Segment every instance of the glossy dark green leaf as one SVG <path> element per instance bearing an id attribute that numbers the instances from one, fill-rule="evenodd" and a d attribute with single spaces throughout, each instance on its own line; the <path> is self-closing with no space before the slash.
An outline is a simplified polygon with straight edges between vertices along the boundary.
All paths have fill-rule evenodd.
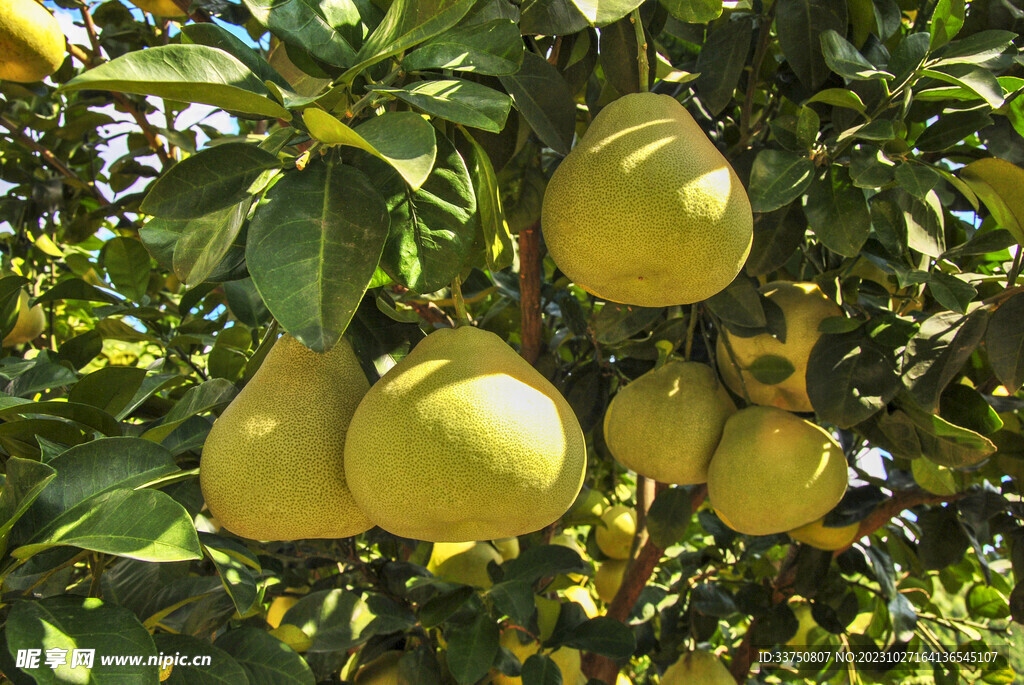
<path id="1" fill-rule="evenodd" d="M 389 220 L 386 207 L 378 189 L 364 174 L 355 168 L 328 160 L 312 163 L 302 171 L 288 174 L 271 189 L 251 221 L 246 248 L 246 260 L 254 282 L 268 308 L 285 329 L 306 346 L 320 352 L 330 349 L 340 338 L 352 317 L 374 272 L 388 233 Z"/>
<path id="2" fill-rule="evenodd" d="M 542 57 L 531 52 L 526 52 L 521 67 L 515 74 L 499 76 L 501 83 L 512 98 L 514 105 L 545 144 L 561 154 L 568 154 L 575 131 L 575 107 L 570 90 L 560 73 Z"/>
<path id="3" fill-rule="evenodd" d="M 33 403 L 20 403 L 16 406 L 3 408 L 0 412 L 0 418 L 9 421 L 20 415 L 27 416 L 57 416 L 108 436 L 117 436 L 121 434 L 121 428 L 111 415 L 93 406 L 66 401 L 51 400 Z"/>
<path id="4" fill-rule="evenodd" d="M 372 621 L 374 617 L 366 603 L 358 595 L 342 589 L 316 591 L 305 596 L 287 611 L 282 621 L 298 627 L 313 640 L 310 652 L 328 652 L 347 649 L 366 641 L 369 636 L 362 637 L 362 633 Z"/>
<path id="5" fill-rule="evenodd" d="M 944 389 L 960 370 L 984 336 L 988 320 L 988 312 L 982 309 L 974 311 L 968 317 L 951 312 L 940 312 L 925 320 L 918 331 L 908 344 L 903 365 L 903 382 L 920 405 L 926 409 L 937 409 L 940 396 Z"/>
<path id="6" fill-rule="evenodd" d="M 487 613 L 480 613 L 469 623 L 452 627 L 447 635 L 448 641 L 447 662 L 451 674 L 460 685 L 468 685 L 476 682 L 485 675 L 493 663 L 499 649 L 499 630 L 497 625 Z"/>
<path id="7" fill-rule="evenodd" d="M 592 26 L 599 27 L 608 25 L 621 19 L 627 15 L 640 4 L 640 0 L 572 0 L 574 5 Z"/>
<path id="8" fill-rule="evenodd" d="M 168 685 L 232 685 L 248 682 L 248 677 L 242 667 L 226 652 L 212 644 L 207 640 L 188 635 L 178 635 L 163 633 L 158 633 L 153 636 L 157 648 L 163 655 L 186 654 L 193 658 L 199 656 L 210 656 L 210 664 L 203 666 L 192 666 L 181 663 L 172 667 L 170 677 L 164 682 Z"/>
<path id="9" fill-rule="evenodd" d="M 632 632 L 626 625 L 621 622 L 606 616 L 601 616 L 587 620 L 575 627 L 570 638 L 563 641 L 564 645 L 584 651 L 592 652 L 615 659 L 625 659 L 631 656 L 636 647 L 636 642 Z"/>
<path id="10" fill-rule="evenodd" d="M 807 104 L 815 102 L 819 102 L 853 110 L 861 114 L 866 114 L 866 107 L 860 96 L 850 90 L 839 88 L 829 88 L 817 92 L 804 103 Z"/>
<path id="11" fill-rule="evenodd" d="M 239 240 L 239 233 L 249 210 L 250 201 L 246 199 L 238 203 L 195 219 L 185 221 L 181 223 L 182 233 L 174 246 L 173 259 L 173 268 L 176 276 L 186 285 L 194 287 L 207 280 L 211 280 L 224 271 L 221 267 L 227 259 L 233 247 L 237 247 Z"/>
<path id="12" fill-rule="evenodd" d="M 109 366 L 93 372 L 80 379 L 70 390 L 68 398 L 70 402 L 91 405 L 113 416 L 117 416 L 130 402 L 141 385 L 147 374 L 145 369 L 130 367 Z"/>
<path id="13" fill-rule="evenodd" d="M 796 370 L 791 361 L 785 357 L 770 354 L 759 356 L 746 370 L 760 383 L 767 385 L 773 385 L 783 382 L 794 374 Z"/>
<path id="14" fill-rule="evenodd" d="M 940 69 L 928 69 L 922 70 L 922 75 L 958 86 L 966 91 L 974 94 L 985 101 L 991 108 L 998 108 L 1002 106 L 1004 99 L 1002 87 L 996 77 L 986 68 L 970 65 L 957 64 L 946 66 Z"/>
<path id="15" fill-rule="evenodd" d="M 707 300 L 706 304 L 711 311 L 722 320 L 740 327 L 753 328 L 760 328 L 765 326 L 767 322 L 761 299 L 755 286 L 748 278 L 742 276 L 737 278 L 727 287 Z"/>
<path id="16" fill-rule="evenodd" d="M 101 252 L 101 262 L 115 288 L 127 297 L 136 302 L 141 301 L 145 296 L 151 272 L 150 255 L 139 240 L 125 237 L 115 237 L 106 242 Z"/>
<path id="17" fill-rule="evenodd" d="M 1024 329 L 1019 324 L 1024 318 L 1024 294 L 1017 294 L 1001 303 L 992 314 L 985 336 L 985 342 L 990 363 L 996 375 L 1011 393 L 1015 393 L 1024 383 Z"/>
<path id="18" fill-rule="evenodd" d="M 946 308 L 960 314 L 966 314 L 968 306 L 977 294 L 976 288 L 972 285 L 954 275 L 935 270 L 929 273 L 927 284 L 930 292 L 937 302 Z"/>
<path id="19" fill-rule="evenodd" d="M 982 584 L 975 584 L 968 592 L 966 598 L 966 604 L 970 616 L 979 618 L 992 619 L 1003 619 L 1010 615 L 1008 600 L 1006 596 L 999 592 L 996 588 Z"/>
<path id="20" fill-rule="evenodd" d="M 920 199 L 925 199 L 929 191 L 933 190 L 942 180 L 941 175 L 931 167 L 926 165 L 907 162 L 897 166 L 894 172 L 895 178 L 901 187 Z"/>
<path id="21" fill-rule="evenodd" d="M 533 587 L 533 583 L 523 579 L 515 579 L 501 582 L 493 586 L 487 593 L 501 613 L 509 616 L 517 625 L 528 625 L 533 614 L 536 610 L 536 602 Z"/>
<path id="22" fill-rule="evenodd" d="M 163 418 L 159 424 L 147 430 L 142 437 L 155 442 L 161 441 L 186 420 L 198 414 L 220 407 L 225 406 L 234 398 L 238 391 L 234 384 L 224 379 L 212 379 L 201 383 L 190 388 L 185 392 L 175 405 Z"/>
<path id="23" fill-rule="evenodd" d="M 815 412 L 820 419 L 842 428 L 848 428 L 865 420 L 885 407 L 901 388 L 895 362 L 890 352 L 859 332 L 842 334 L 825 334 L 818 339 L 811 351 L 807 368 L 807 393 Z"/>
<path id="24" fill-rule="evenodd" d="M 967 385 L 956 383 L 951 385 L 943 392 L 940 402 L 940 415 L 960 425 L 983 435 L 989 436 L 1003 428 L 1004 423 L 1000 416 L 978 391 Z"/>
<path id="25" fill-rule="evenodd" d="M 313 673 L 303 658 L 282 642 L 260 628 L 244 627 L 221 634 L 214 642 L 214 646 L 229 654 L 247 675 L 250 683 L 259 683 L 269 685 L 314 685 L 316 681 Z"/>
<path id="26" fill-rule="evenodd" d="M 926 128 L 916 140 L 914 144 L 917 149 L 923 152 L 940 152 L 953 146 L 967 137 L 992 124 L 992 120 L 987 111 L 979 109 L 946 113 Z"/>
<path id="27" fill-rule="evenodd" d="M 766 149 L 757 154 L 752 167 L 748 189 L 752 210 L 756 212 L 769 212 L 789 204 L 805 191 L 813 179 L 814 165 L 810 159 L 796 153 L 782 150 Z"/>
<path id="28" fill-rule="evenodd" d="M 563 680 L 560 668 L 548 655 L 539 653 L 530 655 L 522 664 L 521 681 L 523 685 L 563 685 Z"/>
<path id="29" fill-rule="evenodd" d="M 257 575 L 261 570 L 259 562 L 253 554 L 240 543 L 218 536 L 204 533 L 199 536 L 204 554 L 212 563 L 226 590 L 230 596 L 239 615 L 247 616 L 259 598 L 257 583 Z"/>
<path id="30" fill-rule="evenodd" d="M 864 143 L 855 145 L 851 152 L 850 174 L 853 184 L 858 187 L 871 189 L 883 186 L 891 182 L 894 176 L 895 163 L 889 159 L 881 149 L 871 144 Z"/>
<path id="31" fill-rule="evenodd" d="M 508 95 L 474 82 L 458 79 L 420 81 L 398 88 L 377 86 L 372 89 L 377 92 L 387 93 L 423 111 L 455 123 L 497 133 L 503 129 L 511 107 L 511 100 Z"/>
<path id="32" fill-rule="evenodd" d="M 776 22 L 779 44 L 787 61 L 801 82 L 808 88 L 816 88 L 825 80 L 829 72 L 821 49 L 821 34 L 830 29 L 845 35 L 847 24 L 847 13 L 846 4 L 827 0 L 776 0 Z"/>
<path id="33" fill-rule="evenodd" d="M 6 549 L 8 535 L 13 527 L 22 517 L 43 491 L 57 475 L 53 467 L 36 461 L 10 456 L 6 462 L 6 476 L 0 489 L 0 553 Z"/>
<path id="34" fill-rule="evenodd" d="M 981 30 L 962 39 L 956 40 L 946 45 L 940 50 L 936 52 L 934 61 L 929 63 L 934 67 L 939 67 L 949 64 L 981 64 L 996 58 L 1011 48 L 1013 42 L 1017 36 L 1013 31 L 1000 30 Z"/>
<path id="35" fill-rule="evenodd" d="M 38 667 L 23 669 L 40 685 L 86 682 L 102 685 L 127 682 L 154 683 L 158 681 L 158 665 L 147 665 L 148 658 L 158 655 L 153 638 L 131 611 L 96 598 L 60 595 L 37 600 L 22 600 L 13 603 L 5 627 L 8 649 L 12 654 L 25 649 L 44 650 Z M 78 663 L 73 669 L 74 650 L 92 650 L 94 656 L 91 670 Z M 66 663 L 53 668 L 45 663 L 46 650 L 65 650 Z M 101 657 L 111 655 L 140 657 L 141 664 L 113 663 L 106 664 Z M 81 680 L 84 673 L 88 680 Z"/>
<path id="36" fill-rule="evenodd" d="M 483 237 L 487 267 L 494 272 L 512 265 L 515 257 L 514 242 L 501 204 L 500 187 L 497 176 L 487 153 L 476 141 L 471 134 L 466 133 L 466 139 L 470 142 L 471 152 L 466 161 L 473 182 Z"/>
<path id="37" fill-rule="evenodd" d="M 559 545 L 544 545 L 530 548 L 521 553 L 519 557 L 505 563 L 505 581 L 516 580 L 523 580 L 531 583 L 543 577 L 552 577 L 560 574 L 573 573 L 588 575 L 592 572 L 591 566 L 585 562 L 575 550 Z"/>
<path id="38" fill-rule="evenodd" d="M 10 556 L 23 559 L 56 546 L 69 546 L 156 563 L 200 559 L 202 555 L 192 518 L 182 506 L 165 493 L 155 490 L 115 489 L 90 497 L 62 514 L 34 536 L 30 542 L 13 550 Z"/>
<path id="39" fill-rule="evenodd" d="M 409 71 L 428 69 L 449 69 L 491 75 L 515 74 L 523 60 L 524 48 L 519 29 L 514 22 L 503 17 L 482 23 L 451 29 L 426 42 L 402 60 L 403 67 Z"/>
<path id="40" fill-rule="evenodd" d="M 662 6 L 666 8 L 670 14 L 685 23 L 707 23 L 717 18 L 722 14 L 723 6 L 722 0 L 660 0 Z"/>
<path id="41" fill-rule="evenodd" d="M 259 53 L 225 28 L 213 22 L 189 23 L 180 27 L 182 40 L 184 44 L 193 43 L 214 47 L 229 53 L 245 65 L 264 82 L 271 81 L 283 88 L 291 88 L 289 84 L 280 74 L 275 71 Z"/>
<path id="42" fill-rule="evenodd" d="M 325 15 L 322 4 L 306 0 L 243 0 L 245 6 L 256 20 L 285 42 L 302 48 L 321 61 L 340 68 L 347 68 L 356 61 L 356 49 L 335 27 L 342 23 L 358 26 L 361 20 L 356 4 L 349 2 L 334 2 L 330 4 L 337 10 L 333 14 L 343 22 L 334 23 Z"/>
<path id="43" fill-rule="evenodd" d="M 478 217 L 474 189 L 465 161 L 447 138 L 438 137 L 438 161 L 426 182 L 416 192 L 410 192 L 400 177 L 387 167 L 369 162 L 363 166 L 370 178 L 373 186 L 384 196 L 390 217 L 391 227 L 380 260 L 380 267 L 397 282 L 417 292 L 424 293 L 433 292 L 447 285 L 461 270 L 478 230 Z"/>
<path id="44" fill-rule="evenodd" d="M 276 156 L 253 145 L 245 143 L 226 143 L 206 148 L 178 163 L 152 185 L 140 208 L 143 212 L 167 219 L 195 219 L 220 209 L 236 205 L 251 194 L 250 187 L 268 171 L 280 168 L 281 163 Z"/>
<path id="45" fill-rule="evenodd" d="M 593 326 L 597 341 L 602 344 L 613 344 L 621 342 L 640 332 L 655 322 L 661 314 L 660 308 L 653 308 L 641 307 L 611 303 L 607 303 L 594 315 Z"/>
<path id="46" fill-rule="evenodd" d="M 976 465 L 993 454 L 996 450 L 995 444 L 984 436 L 974 431 L 952 423 L 937 415 L 926 412 L 910 405 L 902 407 L 914 423 L 921 448 L 921 452 L 925 457 L 938 464 L 950 468 L 964 468 Z"/>
<path id="47" fill-rule="evenodd" d="M 830 170 L 812 182 L 805 198 L 804 209 L 810 227 L 827 248 L 844 256 L 853 257 L 858 255 L 870 232 L 871 218 L 863 190 L 853 185 L 846 169 L 833 165 Z"/>
<path id="48" fill-rule="evenodd" d="M 933 50 L 946 44 L 953 39 L 964 25 L 966 10 L 966 0 L 938 0 L 933 9 L 929 25 L 930 41 L 929 47 Z"/>
<path id="49" fill-rule="evenodd" d="M 699 54 L 695 68 L 700 74 L 694 85 L 701 100 L 712 115 L 720 113 L 731 101 L 747 60 L 753 36 L 754 23 L 751 15 L 730 18 L 713 24 Z"/>
<path id="50" fill-rule="evenodd" d="M 664 490 L 657 495 L 647 515 L 647 525 L 651 540 L 657 545 L 664 549 L 682 540 L 693 516 L 690 494 L 684 487 L 671 487 Z"/>
<path id="51" fill-rule="evenodd" d="M 439 625 L 449 618 L 463 606 L 471 596 L 475 596 L 476 590 L 468 585 L 457 585 L 451 589 L 442 592 L 423 603 L 419 608 L 418 616 L 424 627 L 431 628 Z M 501 589 L 496 592 L 492 589 L 492 593 L 498 606 L 502 607 L 505 595 Z M 532 608 L 533 603 L 532 588 L 530 588 L 530 603 Z"/>
<path id="52" fill-rule="evenodd" d="M 832 71 L 850 80 L 864 80 L 875 79 L 888 80 L 893 78 L 892 74 L 876 68 L 850 43 L 841 35 L 832 29 L 827 29 L 820 34 L 821 45 L 825 62 Z"/>
<path id="53" fill-rule="evenodd" d="M 534 35 L 538 34 L 566 36 L 584 30 L 590 26 L 589 22 L 572 0 L 529 0 L 523 3 L 520 24 L 520 31 L 525 35 Z"/>
<path id="54" fill-rule="evenodd" d="M 61 88 L 66 92 L 85 89 L 96 90 L 110 90 L 143 95 L 152 95 L 182 102 L 201 103 L 248 115 L 291 120 L 291 113 L 270 97 L 270 93 L 261 80 L 240 61 L 225 51 L 204 45 L 185 45 L 177 44 L 153 47 L 125 54 L 89 70 L 72 79 Z"/>
<path id="55" fill-rule="evenodd" d="M 959 561 L 969 546 L 969 542 L 958 522 L 955 510 L 951 507 L 932 507 L 919 516 L 918 522 L 921 532 L 917 553 L 924 568 L 928 570 L 941 569 Z"/>

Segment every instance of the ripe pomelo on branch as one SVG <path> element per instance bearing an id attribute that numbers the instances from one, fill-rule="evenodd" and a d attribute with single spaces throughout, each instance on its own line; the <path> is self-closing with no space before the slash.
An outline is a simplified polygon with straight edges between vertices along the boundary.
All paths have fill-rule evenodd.
<path id="1" fill-rule="evenodd" d="M 1 345 L 6 348 L 32 341 L 42 333 L 45 327 L 45 315 L 41 304 L 37 304 L 33 307 L 29 307 L 29 295 L 23 288 L 19 293 L 17 308 L 17 316 L 14 327 L 3 339 Z"/>
<path id="2" fill-rule="evenodd" d="M 716 349 L 717 366 L 723 380 L 733 392 L 742 397 L 744 386 L 752 403 L 797 412 L 813 412 L 806 388 L 806 372 L 811 351 L 821 334 L 818 329 L 824 319 L 842 314 L 841 309 L 821 291 L 815 283 L 770 282 L 761 287 L 760 292 L 772 303 L 781 308 L 785 323 L 785 339 L 781 340 L 767 333 L 762 333 L 746 338 L 731 334 L 725 327 L 721 330 Z M 759 382 L 748 370 L 759 359 L 768 356 L 782 357 L 792 365 L 794 372 L 779 383 L 767 384 Z M 735 359 L 735 365 L 729 353 L 729 347 Z"/>
<path id="3" fill-rule="evenodd" d="M 617 504 L 605 511 L 601 518 L 601 523 L 596 526 L 595 533 L 596 541 L 598 546 L 604 554 L 613 559 L 628 559 L 631 551 L 634 538 L 636 534 L 638 518 L 634 508 L 622 504 Z"/>
<path id="4" fill-rule="evenodd" d="M 834 551 L 847 547 L 858 539 L 859 523 L 855 523 L 844 526 L 836 527 L 825 526 L 822 518 L 788 532 L 789 537 L 798 542 L 804 543 L 821 550 Z"/>
<path id="5" fill-rule="evenodd" d="M 154 15 L 158 16 L 174 18 L 186 16 L 186 12 L 182 11 L 180 7 L 172 0 L 129 0 L 132 4 L 141 9 Z"/>
<path id="6" fill-rule="evenodd" d="M 608 559 L 598 565 L 594 579 L 595 590 L 600 600 L 606 604 L 611 603 L 622 584 L 629 561 L 622 559 Z"/>
<path id="7" fill-rule="evenodd" d="M 390 650 L 361 667 L 358 671 L 353 682 L 357 685 L 399 685 L 400 661 L 404 653 L 399 650 Z"/>
<path id="8" fill-rule="evenodd" d="M 586 451 L 582 430 L 568 403 L 551 384 L 495 334 L 471 327 L 435 330 L 373 386 L 354 413 L 345 447 L 345 474 L 357 502 L 375 524 L 398 536 L 436 542 L 454 542 L 497 539 L 533 532 L 557 520 L 575 500 L 585 475 Z"/>
<path id="9" fill-rule="evenodd" d="M 484 588 L 490 588 L 492 584 L 487 568 L 490 561 L 500 565 L 503 561 L 502 555 L 488 542 L 442 543 L 434 543 L 434 545 L 427 569 L 437 577 L 443 580 Z"/>
<path id="10" fill-rule="evenodd" d="M 700 363 L 674 360 L 644 374 L 621 389 L 611 401 L 604 420 L 604 435 L 609 450 L 620 463 L 639 474 L 661 482 L 683 485 L 705 483 L 707 478 L 707 468 L 721 435 L 726 419 L 736 411 L 735 404 L 711 367 Z"/>
<path id="11" fill-rule="evenodd" d="M 698 650 L 684 655 L 667 669 L 661 678 L 661 685 L 737 685 L 735 681 L 726 667 L 715 655 L 706 651 Z"/>
<path id="12" fill-rule="evenodd" d="M 346 430 L 358 404 L 370 386 L 349 343 L 343 338 L 329 352 L 321 354 L 308 349 L 288 334 L 278 340 L 254 376 L 216 421 L 204 444 L 200 465 L 200 486 L 210 511 L 231 533 L 256 540 L 286 540 L 348 537 L 368 530 L 372 524 L 357 505 L 346 484 L 343 459 Z"/>
<path id="13" fill-rule="evenodd" d="M 793 414 L 777 408 L 752 406 L 740 410 L 726 421 L 720 444 L 712 458 L 708 473 L 708 500 L 724 523 L 738 532 L 751 535 L 766 535 L 789 531 L 821 518 L 839 502 L 846 490 L 848 478 L 847 462 L 841 446 L 822 428 Z"/>
<path id="14" fill-rule="evenodd" d="M 656 307 L 699 302 L 721 291 L 734 279 L 748 256 L 752 239 L 752 214 L 747 194 L 735 172 L 684 107 L 669 95 L 636 92 L 622 97 L 602 108 L 576 146 L 554 172 L 547 187 L 542 204 L 542 231 L 554 262 L 573 281 L 596 296 L 619 303 Z"/>
<path id="15" fill-rule="evenodd" d="M 34 0 L 3 0 L 0 4 L 0 80 L 5 80 L 29 83 L 38 81 L 55 72 L 63 62 L 65 54 L 65 37 L 56 18 L 39 3 Z"/>

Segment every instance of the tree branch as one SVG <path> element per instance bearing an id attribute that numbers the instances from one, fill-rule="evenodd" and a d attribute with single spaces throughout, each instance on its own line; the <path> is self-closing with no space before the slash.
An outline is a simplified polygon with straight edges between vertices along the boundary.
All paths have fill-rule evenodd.
<path id="1" fill-rule="evenodd" d="M 540 224 L 538 220 L 530 226 L 521 230 L 518 237 L 520 265 L 519 282 L 520 282 L 521 334 L 522 340 L 520 354 L 530 365 L 535 364 L 540 355 L 542 344 L 541 296 L 542 264 L 540 249 Z"/>

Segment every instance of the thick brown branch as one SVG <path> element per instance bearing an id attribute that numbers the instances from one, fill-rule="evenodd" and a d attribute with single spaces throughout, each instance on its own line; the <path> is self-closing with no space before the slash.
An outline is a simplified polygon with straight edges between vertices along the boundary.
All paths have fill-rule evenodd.
<path id="1" fill-rule="evenodd" d="M 541 290 L 542 262 L 540 252 L 540 238 L 539 221 L 529 227 L 521 230 L 518 237 L 520 266 L 519 280 L 521 297 L 520 302 L 522 323 L 521 328 L 522 341 L 520 355 L 531 364 L 537 363 L 542 347 Z"/>
<path id="2" fill-rule="evenodd" d="M 625 623 L 654 570 L 662 558 L 664 550 L 649 538 L 628 566 L 623 579 L 622 584 L 608 608 L 606 616 Z M 586 653 L 583 658 L 583 672 L 590 678 L 598 679 L 610 684 L 614 683 L 619 669 L 615 661 L 607 657 L 592 653 Z M 706 497 L 706 485 L 696 487 L 691 496 L 692 513 L 697 510 Z"/>

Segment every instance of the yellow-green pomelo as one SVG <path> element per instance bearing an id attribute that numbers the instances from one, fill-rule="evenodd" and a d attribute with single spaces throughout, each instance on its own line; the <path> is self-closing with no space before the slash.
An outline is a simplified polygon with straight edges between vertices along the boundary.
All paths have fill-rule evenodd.
<path id="1" fill-rule="evenodd" d="M 629 560 L 609 559 L 599 564 L 595 573 L 594 581 L 595 589 L 599 599 L 606 604 L 610 604 L 621 586 Z"/>
<path id="2" fill-rule="evenodd" d="M 578 650 L 566 647 L 562 647 L 547 655 L 555 662 L 561 672 L 563 685 L 581 685 L 586 682 L 581 669 L 581 656 Z M 520 639 L 518 630 L 508 629 L 501 634 L 500 645 L 510 650 L 522 663 L 539 650 L 539 643 L 533 640 L 523 643 Z M 492 685 L 522 685 L 522 677 L 507 676 L 499 672 L 494 674 L 491 681 Z"/>
<path id="3" fill-rule="evenodd" d="M 715 350 L 719 371 L 726 385 L 738 395 L 742 396 L 744 386 L 752 403 L 797 412 L 812 412 L 813 408 L 807 394 L 806 383 L 807 366 L 811 350 L 821 335 L 817 328 L 825 318 L 842 315 L 840 308 L 813 283 L 772 282 L 761 287 L 761 293 L 783 312 L 785 324 L 785 339 L 781 340 L 765 333 L 746 338 L 729 334 L 723 327 Z M 794 367 L 793 373 L 778 384 L 765 384 L 758 381 L 748 370 L 758 359 L 770 356 L 783 357 Z M 726 344 L 726 338 L 736 360 L 734 365 Z M 738 372 L 736 364 L 743 370 Z"/>
<path id="4" fill-rule="evenodd" d="M 709 502 L 726 524 L 744 534 L 765 535 L 789 531 L 822 517 L 838 503 L 846 490 L 848 478 L 847 463 L 842 449 L 829 433 L 818 426 L 784 410 L 770 407 L 751 406 L 739 411 L 727 420 L 720 443 L 711 461 L 707 481 Z"/>
<path id="5" fill-rule="evenodd" d="M 580 585 L 574 585 L 565 589 L 562 593 L 566 599 L 579 604 L 588 618 L 593 618 L 599 615 L 598 609 L 588 589 Z"/>
<path id="6" fill-rule="evenodd" d="M 619 559 L 625 559 L 629 558 L 637 528 L 637 516 L 634 508 L 621 504 L 616 504 L 605 511 L 601 518 L 601 524 L 597 525 L 595 531 L 596 542 L 601 551 L 610 558 Z"/>
<path id="7" fill-rule="evenodd" d="M 814 621 L 810 604 L 804 602 L 800 602 L 791 607 L 798 622 L 798 627 L 794 636 L 787 641 L 786 645 L 792 647 L 802 647 L 811 644 L 808 640 L 809 635 L 812 630 L 817 627 L 817 623 Z"/>
<path id="8" fill-rule="evenodd" d="M 698 650 L 684 655 L 667 669 L 661 678 L 661 685 L 737 685 L 735 681 L 723 663 L 712 653 Z"/>
<path id="9" fill-rule="evenodd" d="M 438 330 L 427 337 L 371 388 L 353 416 L 345 447 L 345 472 L 356 501 L 374 523 L 397 536 L 437 542 L 498 539 L 533 532 L 557 520 L 570 507 L 581 487 L 586 468 L 586 449 L 582 430 L 568 403 L 545 378 L 493 333 L 470 327 Z"/>
<path id="10" fill-rule="evenodd" d="M 360 668 L 353 681 L 357 685 L 399 685 L 399 663 L 404 652 L 397 650 L 390 650 Z"/>
<path id="11" fill-rule="evenodd" d="M 200 466 L 200 486 L 210 511 L 231 533 L 256 540 L 285 540 L 348 537 L 368 530 L 373 524 L 359 508 L 346 485 L 343 460 L 346 429 L 359 402 L 370 386 L 349 343 L 343 338 L 326 354 L 315 353 L 287 334 L 277 341 L 254 376 L 216 421 L 204 444 Z"/>
<path id="12" fill-rule="evenodd" d="M 298 627 L 290 624 L 281 624 L 281 625 L 267 632 L 287 645 L 295 651 L 301 653 L 307 651 L 312 644 L 312 639 L 302 630 Z"/>
<path id="13" fill-rule="evenodd" d="M 535 603 L 537 610 L 538 636 L 542 642 L 546 640 L 552 635 L 561 611 L 561 602 L 557 599 L 537 595 L 535 598 Z"/>
<path id="14" fill-rule="evenodd" d="M 735 404 L 711 367 L 701 363 L 682 361 L 670 361 L 661 367 L 647 372 L 627 385 L 616 394 L 609 406 L 604 419 L 604 432 L 606 443 L 613 456 L 623 465 L 639 474 L 661 482 L 686 485 L 706 482 L 708 465 L 720 438 L 726 419 L 736 411 Z"/>
<path id="15" fill-rule="evenodd" d="M 488 564 L 492 561 L 499 565 L 504 561 L 499 552 L 488 542 L 476 542 L 474 543 L 435 543 L 430 561 L 427 567 L 434 575 L 443 580 L 490 589 L 492 582 L 487 571 Z"/>
<path id="16" fill-rule="evenodd" d="M 574 149 L 559 165 L 547 186 L 542 205 L 542 224 L 545 241 L 555 263 L 569 278 L 596 296 L 616 302 L 652 307 L 699 302 L 719 292 L 733 280 L 748 256 L 752 238 L 752 215 L 748 197 L 735 172 L 682 105 L 670 96 L 651 93 L 633 93 L 615 100 L 600 111 Z"/>
<path id="17" fill-rule="evenodd" d="M 573 550 L 585 561 L 589 561 L 589 558 L 585 550 L 573 536 L 563 532 L 555 535 L 550 539 L 550 544 L 555 545 L 563 546 Z M 578 584 L 587 582 L 587 575 L 575 573 L 570 573 L 565 576 L 559 576 L 554 580 L 552 589 L 559 589 L 573 583 Z"/>
<path id="18" fill-rule="evenodd" d="M 503 561 L 508 561 L 517 558 L 520 553 L 520 544 L 517 537 L 510 537 L 491 541 L 492 544 L 499 553 Z"/>
<path id="19" fill-rule="evenodd" d="M 29 342 L 39 336 L 45 328 L 45 317 L 42 304 L 38 304 L 33 307 L 29 307 L 29 294 L 24 290 L 20 290 L 17 307 L 17 316 L 14 327 L 3 339 L 1 345 L 5 348 Z"/>
<path id="20" fill-rule="evenodd" d="M 859 522 L 839 527 L 828 527 L 823 524 L 823 519 L 818 519 L 796 529 L 789 531 L 788 535 L 795 541 L 807 544 L 818 549 L 829 551 L 839 550 L 849 546 L 858 538 Z"/>
<path id="21" fill-rule="evenodd" d="M 0 79 L 21 82 L 35 82 L 55 72 L 63 62 L 65 53 L 65 38 L 55 17 L 35 0 L 3 0 L 0 4 Z"/>
<path id="22" fill-rule="evenodd" d="M 584 487 L 579 494 L 573 504 L 563 517 L 563 521 L 570 526 L 579 523 L 594 523 L 610 505 L 606 496 L 599 490 L 592 488 Z"/>
<path id="23" fill-rule="evenodd" d="M 130 0 L 130 2 L 139 8 L 156 16 L 173 17 L 182 17 L 186 15 L 176 3 L 171 0 Z"/>
<path id="24" fill-rule="evenodd" d="M 628 678 L 625 674 L 619 673 L 616 679 L 616 685 L 633 685 L 632 681 Z"/>

